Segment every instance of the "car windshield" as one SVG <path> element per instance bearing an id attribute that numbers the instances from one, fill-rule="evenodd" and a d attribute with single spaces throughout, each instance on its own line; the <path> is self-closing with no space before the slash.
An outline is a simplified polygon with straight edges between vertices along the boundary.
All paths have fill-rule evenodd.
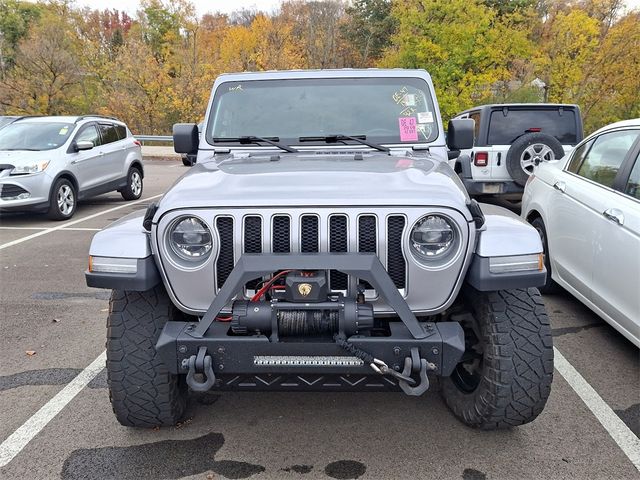
<path id="1" fill-rule="evenodd" d="M 36 151 L 51 150 L 62 146 L 66 141 L 73 130 L 74 125 L 69 123 L 55 122 L 48 123 L 42 122 L 24 122 L 20 121 L 6 126 L 0 130 L 0 150 L 23 150 Z"/>
<path id="2" fill-rule="evenodd" d="M 320 78 L 316 79 L 260 80 L 222 83 L 216 90 L 206 134 L 207 143 L 233 145 L 227 140 L 246 136 L 277 137 L 282 144 L 291 145 L 300 144 L 300 137 L 324 137 L 338 134 L 350 136 L 365 136 L 367 141 L 375 143 L 414 143 L 434 141 L 438 137 L 437 118 L 428 84 L 421 78 Z M 310 144 L 324 144 L 325 140 L 320 138 Z M 223 143 L 214 139 L 228 139 Z M 354 143 L 345 139 L 342 143 Z"/>
<path id="3" fill-rule="evenodd" d="M 576 145 L 579 140 L 577 130 L 577 124 L 574 110 L 566 108 L 540 109 L 531 110 L 512 108 L 491 111 L 488 140 L 488 145 L 509 145 L 519 137 L 531 131 L 537 131 L 553 136 L 563 145 Z"/>

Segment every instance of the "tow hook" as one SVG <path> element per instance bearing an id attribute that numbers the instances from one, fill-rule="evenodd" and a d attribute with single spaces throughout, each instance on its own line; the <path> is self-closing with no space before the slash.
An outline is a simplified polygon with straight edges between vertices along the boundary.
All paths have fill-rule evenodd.
<path id="1" fill-rule="evenodd" d="M 430 385 L 427 375 L 427 370 L 435 370 L 436 366 L 425 359 L 420 358 L 418 347 L 411 347 L 411 356 L 405 358 L 404 367 L 403 371 L 399 372 L 390 367 L 383 361 L 360 349 L 340 336 L 336 335 L 334 339 L 339 346 L 358 358 L 369 364 L 372 369 L 378 374 L 391 376 L 397 379 L 400 387 L 405 394 L 412 396 L 419 396 L 427 391 Z M 419 382 L 410 376 L 413 374 L 418 374 Z"/>
<path id="2" fill-rule="evenodd" d="M 194 391 L 201 392 L 210 390 L 214 386 L 216 378 L 212 366 L 212 357 L 206 354 L 207 350 L 206 346 L 199 347 L 197 355 L 192 355 L 188 360 L 188 371 L 186 379 L 187 385 Z M 197 380 L 195 374 L 199 374 L 203 377 L 202 381 Z"/>
<path id="3" fill-rule="evenodd" d="M 435 365 L 420 357 L 417 346 L 416 347 L 411 348 L 411 356 L 405 358 L 404 368 L 402 372 L 402 376 L 411 378 L 413 385 L 417 382 L 409 376 L 413 373 L 417 373 L 420 383 L 413 387 L 407 382 L 403 380 L 399 380 L 399 385 L 405 394 L 412 396 L 419 396 L 426 392 L 430 385 L 427 374 L 427 370 L 435 370 Z"/>

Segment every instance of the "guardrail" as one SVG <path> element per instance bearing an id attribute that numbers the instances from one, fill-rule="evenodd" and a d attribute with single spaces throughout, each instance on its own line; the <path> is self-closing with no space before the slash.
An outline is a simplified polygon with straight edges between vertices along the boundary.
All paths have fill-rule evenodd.
<path id="1" fill-rule="evenodd" d="M 173 137 L 168 135 L 167 136 L 157 135 L 133 135 L 137 140 L 144 144 L 146 142 L 152 143 L 157 142 L 169 142 L 173 143 Z"/>

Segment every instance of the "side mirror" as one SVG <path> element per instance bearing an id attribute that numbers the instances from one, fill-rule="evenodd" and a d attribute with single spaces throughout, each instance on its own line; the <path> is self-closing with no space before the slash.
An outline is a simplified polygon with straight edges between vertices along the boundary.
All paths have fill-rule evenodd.
<path id="1" fill-rule="evenodd" d="M 81 151 L 90 150 L 94 148 L 94 146 L 93 142 L 89 141 L 77 141 L 79 142 L 75 142 L 75 150 L 76 152 Z"/>
<path id="2" fill-rule="evenodd" d="M 196 154 L 198 149 L 199 139 L 198 126 L 194 123 L 173 124 L 173 135 L 174 149 L 176 153 L 192 154 Z"/>
<path id="3" fill-rule="evenodd" d="M 453 119 L 448 122 L 447 139 L 447 145 L 449 149 L 453 151 L 473 148 L 474 142 L 475 121 L 471 119 Z"/>

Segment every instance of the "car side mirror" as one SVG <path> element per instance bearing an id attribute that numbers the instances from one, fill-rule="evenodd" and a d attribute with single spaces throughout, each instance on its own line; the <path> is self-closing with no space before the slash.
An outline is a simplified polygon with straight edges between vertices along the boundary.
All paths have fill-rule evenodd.
<path id="1" fill-rule="evenodd" d="M 473 148 L 474 142 L 475 121 L 472 119 L 453 119 L 448 122 L 447 139 L 447 145 L 449 149 L 453 151 Z"/>
<path id="2" fill-rule="evenodd" d="M 198 126 L 194 123 L 173 124 L 173 135 L 174 149 L 176 153 L 193 154 L 197 153 L 199 142 Z"/>
<path id="3" fill-rule="evenodd" d="M 75 148 L 74 148 L 76 152 L 88 150 L 90 150 L 94 148 L 94 146 L 93 142 L 89 141 L 78 141 L 76 142 L 75 143 Z"/>

